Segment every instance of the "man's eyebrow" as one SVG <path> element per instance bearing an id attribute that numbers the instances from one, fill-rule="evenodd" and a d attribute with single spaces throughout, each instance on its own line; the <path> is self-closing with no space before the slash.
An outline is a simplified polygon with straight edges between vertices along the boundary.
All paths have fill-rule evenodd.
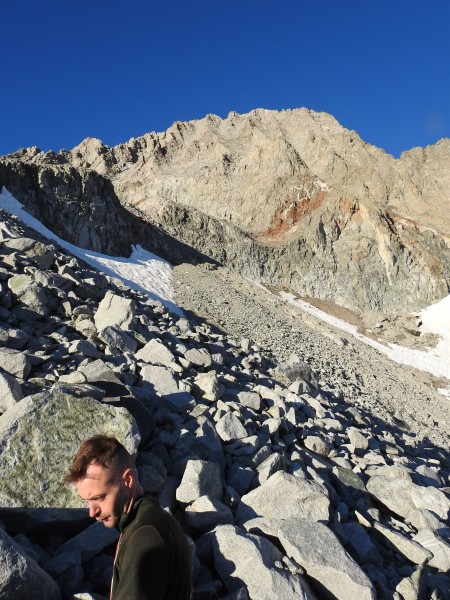
<path id="1" fill-rule="evenodd" d="M 97 494 L 90 497 L 83 499 L 86 501 L 97 500 L 103 498 L 108 494 L 104 493 L 100 493 L 102 494 Z"/>

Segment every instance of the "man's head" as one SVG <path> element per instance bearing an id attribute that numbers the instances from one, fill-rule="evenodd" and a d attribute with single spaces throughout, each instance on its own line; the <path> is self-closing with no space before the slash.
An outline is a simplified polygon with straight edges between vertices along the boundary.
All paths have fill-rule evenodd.
<path id="1" fill-rule="evenodd" d="M 65 479 L 70 483 L 75 483 L 79 496 L 88 503 L 90 516 L 102 522 L 107 527 L 117 527 L 122 513 L 126 511 L 134 497 L 141 491 L 136 476 L 134 460 L 122 444 L 112 437 L 98 435 L 86 440 L 80 447 L 74 458 L 69 472 Z"/>

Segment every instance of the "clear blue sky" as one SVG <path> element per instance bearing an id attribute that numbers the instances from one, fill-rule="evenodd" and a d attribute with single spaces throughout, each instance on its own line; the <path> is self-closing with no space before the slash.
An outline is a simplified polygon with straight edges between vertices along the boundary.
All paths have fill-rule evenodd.
<path id="1" fill-rule="evenodd" d="M 44 150 L 74 147 L 87 136 L 100 138 L 110 146 L 151 131 L 163 131 L 175 121 L 197 119 L 213 112 L 224 118 L 231 110 L 244 113 L 256 108 L 277 109 L 303 107 L 332 114 L 344 127 L 356 130 L 363 139 L 397 156 L 411 147 L 428 145 L 450 135 L 450 2 L 446 0 L 136 0 L 23 0 L 2 3 L 0 42 L 0 155 L 34 144 Z"/>

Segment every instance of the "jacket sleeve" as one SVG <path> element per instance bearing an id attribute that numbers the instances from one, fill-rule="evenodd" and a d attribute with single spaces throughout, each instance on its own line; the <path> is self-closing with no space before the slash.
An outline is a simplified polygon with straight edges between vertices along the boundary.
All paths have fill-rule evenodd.
<path id="1" fill-rule="evenodd" d="M 169 551 L 158 531 L 153 526 L 140 526 L 127 541 L 120 558 L 115 575 L 117 579 L 114 585 L 112 600 L 163 600 L 167 590 L 169 565 Z"/>

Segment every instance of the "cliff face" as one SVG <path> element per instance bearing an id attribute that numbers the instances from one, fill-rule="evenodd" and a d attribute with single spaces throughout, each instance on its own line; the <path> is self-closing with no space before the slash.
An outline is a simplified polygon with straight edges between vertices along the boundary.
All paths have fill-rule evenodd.
<path id="1" fill-rule="evenodd" d="M 176 240 L 131 207 L 125 208 L 118 199 L 111 181 L 94 171 L 88 169 L 72 167 L 65 159 L 51 153 L 44 154 L 34 148 L 0 159 L 0 189 L 4 186 L 26 207 L 29 212 L 62 238 L 81 247 L 112 255 L 126 256 L 130 254 L 131 244 L 140 244 L 151 249 L 163 257 L 176 263 L 187 258 L 194 261 L 202 259 L 195 250 Z"/>
<path id="2" fill-rule="evenodd" d="M 251 277 L 260 278 L 266 282 L 291 288 L 302 294 L 322 298 L 356 310 L 374 309 L 385 311 L 419 308 L 445 296 L 450 287 L 450 140 L 443 140 L 434 146 L 404 153 L 399 160 L 362 141 L 356 133 L 342 128 L 331 115 L 299 109 L 281 112 L 256 110 L 246 115 L 231 114 L 224 120 L 212 115 L 198 121 L 183 123 L 178 122 L 161 134 L 151 133 L 112 148 L 105 147 L 99 140 L 88 139 L 69 152 L 43 154 L 32 148 L 3 158 L 8 165 L 33 165 L 38 173 L 51 171 L 63 182 L 49 184 L 64 205 L 64 177 L 69 176 L 84 183 L 95 175 L 107 188 L 89 194 L 92 215 L 100 201 L 113 193 L 119 200 L 140 210 L 172 236 Z M 145 245 L 152 250 L 152 242 L 149 238 Z"/>

